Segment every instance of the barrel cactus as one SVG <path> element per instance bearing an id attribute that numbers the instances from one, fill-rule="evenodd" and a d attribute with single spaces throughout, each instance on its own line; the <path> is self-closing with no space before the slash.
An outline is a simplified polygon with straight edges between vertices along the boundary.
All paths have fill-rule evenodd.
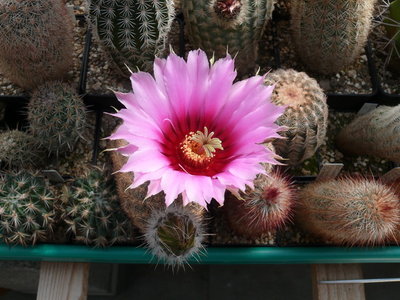
<path id="1" fill-rule="evenodd" d="M 89 19 L 93 30 L 109 53 L 121 72 L 127 75 L 128 71 L 127 66 L 132 70 L 141 69 L 139 70 L 150 71 L 155 56 L 161 56 L 166 52 L 168 44 L 167 39 L 175 14 L 174 4 L 172 0 L 90 0 L 90 15 Z"/>
<path id="2" fill-rule="evenodd" d="M 235 62 L 239 72 L 243 74 L 254 69 L 258 54 L 258 45 L 267 22 L 271 18 L 274 6 L 275 0 L 212 0 L 208 1 L 186 0 L 182 0 L 182 7 L 189 39 L 193 47 L 203 49 L 209 57 L 215 56 L 217 58 L 225 57 L 226 53 L 228 52 L 236 56 Z"/>
<path id="3" fill-rule="evenodd" d="M 353 63 L 360 54 L 366 43 L 368 35 L 370 31 L 374 9 L 374 5 L 377 0 L 299 0 L 291 2 L 292 31 L 294 44 L 297 50 L 298 55 L 305 65 L 312 71 L 323 74 L 328 74 L 341 71 L 347 65 Z"/>
<path id="4" fill-rule="evenodd" d="M 67 9 L 63 1 L 57 0 L 2 0 L 0 4 L 0 70 L 2 74 L 16 84 L 26 89 L 32 89 L 48 80 L 63 79 L 73 65 L 73 27 L 72 16 Z"/>
<path id="5" fill-rule="evenodd" d="M 400 163 L 400 105 L 395 107 L 381 106 L 376 109 L 358 117 L 354 120 L 340 132 L 336 139 L 336 143 L 340 151 L 353 155 L 369 155 L 388 159 Z"/>
<path id="6" fill-rule="evenodd" d="M 303 72 L 298 72 L 292 69 L 285 70 L 279 69 L 267 75 L 265 81 L 267 85 L 275 84 L 272 101 L 278 105 L 286 105 L 287 107 L 283 115 L 278 119 L 277 123 L 282 126 L 286 126 L 288 130 L 281 133 L 287 139 L 278 139 L 273 141 L 277 154 L 288 160 L 284 163 L 291 165 L 296 165 L 311 157 L 324 142 L 328 119 L 328 107 L 326 101 L 326 97 L 316 81 Z"/>
<path id="7" fill-rule="evenodd" d="M 21 172 L 14 174 L 4 174 L 0 176 L 0 237 L 5 243 L 10 244 L 32 245 L 39 241 L 47 241 L 53 232 L 55 215 L 54 204 L 55 199 L 53 194 L 46 184 L 44 180 L 26 172 Z"/>

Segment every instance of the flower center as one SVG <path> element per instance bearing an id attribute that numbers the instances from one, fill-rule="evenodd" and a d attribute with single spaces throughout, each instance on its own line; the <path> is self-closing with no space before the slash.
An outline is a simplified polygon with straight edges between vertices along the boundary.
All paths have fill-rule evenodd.
<path id="1" fill-rule="evenodd" d="M 182 160 L 185 166 L 181 166 L 185 171 L 189 171 L 183 167 L 187 167 L 197 169 L 206 169 L 211 163 L 217 149 L 223 150 L 222 143 L 220 139 L 213 137 L 214 132 L 208 133 L 207 127 L 204 127 L 204 131 L 190 132 L 179 145 L 179 153 Z"/>

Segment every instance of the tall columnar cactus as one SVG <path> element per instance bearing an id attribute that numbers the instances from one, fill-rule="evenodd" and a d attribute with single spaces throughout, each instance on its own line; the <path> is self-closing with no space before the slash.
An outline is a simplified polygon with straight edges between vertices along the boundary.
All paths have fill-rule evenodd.
<path id="1" fill-rule="evenodd" d="M 388 159 L 400 163 L 400 105 L 395 107 L 381 106 L 374 110 L 366 114 L 360 116 L 355 119 L 339 133 L 336 139 L 336 143 L 340 151 L 353 155 L 369 155 Z"/>
<path id="2" fill-rule="evenodd" d="M 292 30 L 294 42 L 298 55 L 306 66 L 312 71 L 324 74 L 339 72 L 347 65 L 353 63 L 355 59 L 359 56 L 367 40 L 368 35 L 370 31 L 374 8 L 375 0 L 298 0 L 291 3 Z"/>
<path id="3" fill-rule="evenodd" d="M 243 236 L 251 238 L 256 238 L 269 231 L 274 231 L 283 225 L 288 221 L 291 215 L 294 204 L 294 192 L 288 180 L 277 174 L 273 173 L 268 176 L 260 174 L 254 182 L 254 189 L 248 189 L 245 194 L 241 195 L 243 199 L 238 199 L 233 196 L 226 199 L 224 207 L 226 216 L 231 228 L 237 233 Z"/>
<path id="4" fill-rule="evenodd" d="M 90 20 L 92 28 L 119 68 L 121 72 L 127 74 L 128 72 L 127 66 L 132 70 L 138 69 L 148 71 L 150 70 L 155 56 L 162 56 L 165 52 L 168 46 L 167 37 L 171 27 L 175 14 L 174 5 L 173 0 L 90 0 Z"/>
<path id="5" fill-rule="evenodd" d="M 5 243 L 10 244 L 32 245 L 39 241 L 45 241 L 52 235 L 55 215 L 54 204 L 54 196 L 43 180 L 28 173 L 24 172 L 14 174 L 7 174 L 0 176 L 0 237 Z"/>
<path id="6" fill-rule="evenodd" d="M 35 138 L 29 134 L 25 132 L 17 130 L 11 130 L 0 133 L 0 163 L 5 165 L 9 167 L 20 168 L 25 168 L 35 166 L 40 164 L 43 160 L 45 156 L 45 152 L 40 146 Z"/>
<path id="7" fill-rule="evenodd" d="M 228 51 L 233 55 L 237 55 L 235 62 L 239 72 L 243 74 L 253 68 L 254 69 L 258 54 L 258 45 L 267 22 L 271 18 L 274 6 L 275 0 L 211 0 L 207 1 L 189 0 L 181 0 L 182 4 L 188 36 L 193 47 L 204 49 L 210 58 L 213 54 L 217 58 L 224 57 Z"/>
<path id="8" fill-rule="evenodd" d="M 275 84 L 272 100 L 278 105 L 286 105 L 287 107 L 284 114 L 276 121 L 279 125 L 288 127 L 288 130 L 281 133 L 287 139 L 278 139 L 273 142 L 277 153 L 285 159 L 287 159 L 286 163 L 290 165 L 295 165 L 300 163 L 314 154 L 319 146 L 323 144 L 326 132 L 328 117 L 328 109 L 326 101 L 326 97 L 316 81 L 303 72 L 298 72 L 291 69 L 286 70 L 280 69 L 267 75 L 265 81 L 267 85 Z"/>
<path id="9" fill-rule="evenodd" d="M 316 182 L 308 185 L 303 189 L 299 195 L 299 199 L 298 220 L 304 229 L 320 237 L 336 244 L 357 245 L 371 245 L 382 244 L 392 239 L 400 221 L 400 205 L 399 198 L 391 187 L 376 181 L 364 179 L 357 179 L 343 178 L 345 179 L 332 180 L 321 182 Z"/>
<path id="10" fill-rule="evenodd" d="M 82 100 L 71 86 L 61 82 L 55 81 L 53 82 L 48 82 L 40 86 L 33 94 L 28 106 L 28 119 L 30 123 L 30 132 L 35 138 L 48 152 L 57 154 L 71 149 L 79 138 L 86 124 L 86 116 L 85 107 Z"/>
<path id="11" fill-rule="evenodd" d="M 93 245 L 99 247 L 103 247 L 111 245 L 115 243 L 128 242 L 133 240 L 133 228 L 126 217 L 121 210 L 114 186 L 113 179 L 99 170 L 92 170 L 83 177 L 75 180 L 67 187 L 64 190 L 63 202 L 64 210 L 62 218 L 67 225 L 67 232 L 71 233 L 76 241 L 82 242 L 88 245 Z"/>
<path id="12" fill-rule="evenodd" d="M 63 1 L 57 0 L 4 0 L 0 2 L 0 71 L 14 83 L 26 89 L 31 89 L 48 80 L 62 79 L 73 66 L 73 26 L 72 17 L 69 13 Z"/>

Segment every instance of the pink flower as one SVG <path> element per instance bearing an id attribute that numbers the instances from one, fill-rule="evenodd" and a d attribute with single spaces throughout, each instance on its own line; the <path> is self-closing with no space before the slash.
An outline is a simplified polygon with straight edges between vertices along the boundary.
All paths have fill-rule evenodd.
<path id="1" fill-rule="evenodd" d="M 252 187 L 256 174 L 265 173 L 261 163 L 277 164 L 273 153 L 260 143 L 267 139 L 279 138 L 277 131 L 282 129 L 274 123 L 283 112 L 284 108 L 275 105 L 270 102 L 273 87 L 263 85 L 263 76 L 256 76 L 234 83 L 235 76 L 234 61 L 229 55 L 211 65 L 203 51 L 199 50 L 188 53 L 187 62 L 173 53 L 166 59 L 156 59 L 154 63 L 154 78 L 149 74 L 144 72 L 132 73 L 131 78 L 133 93 L 116 93 L 117 98 L 126 108 L 113 115 L 122 119 L 123 123 L 109 139 L 125 139 L 130 144 L 117 150 L 124 155 L 130 156 L 127 162 L 119 172 L 134 172 L 135 176 L 130 189 L 149 181 L 147 198 L 164 190 L 167 207 L 181 194 L 185 205 L 190 202 L 196 202 L 205 207 L 214 197 L 222 206 L 226 189 L 234 191 L 245 190 L 246 185 Z"/>

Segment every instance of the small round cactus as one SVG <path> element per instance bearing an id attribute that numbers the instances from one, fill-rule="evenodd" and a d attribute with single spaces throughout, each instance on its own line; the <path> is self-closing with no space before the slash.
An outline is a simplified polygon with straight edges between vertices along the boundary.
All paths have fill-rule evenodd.
<path id="1" fill-rule="evenodd" d="M 5 174 L 0 177 L 0 237 L 5 243 L 10 244 L 32 245 L 39 241 L 45 241 L 52 235 L 55 215 L 53 194 L 46 185 L 44 180 L 26 172 L 20 172 L 16 174 Z"/>
<path id="2" fill-rule="evenodd" d="M 292 69 L 285 70 L 280 69 L 271 73 L 266 76 L 265 83 L 269 85 L 275 85 L 272 100 L 275 104 L 288 106 L 283 115 L 278 119 L 277 123 L 282 126 L 286 126 L 288 130 L 281 133 L 286 139 L 276 139 L 273 143 L 277 153 L 285 159 L 287 159 L 286 163 L 292 166 L 298 164 L 311 157 L 324 142 L 328 119 L 328 108 L 325 95 L 315 79 L 311 78 L 304 72 L 298 72 Z"/>
<path id="3" fill-rule="evenodd" d="M 29 134 L 25 132 L 17 130 L 11 130 L 0 133 L 0 163 L 4 164 L 9 167 L 13 167 L 20 168 L 30 166 L 34 166 L 40 164 L 45 156 L 44 152 L 38 144 L 36 139 Z"/>
<path id="4" fill-rule="evenodd" d="M 254 189 L 247 189 L 245 194 L 241 194 L 242 199 L 238 199 L 232 195 L 227 198 L 224 206 L 225 214 L 228 220 L 230 226 L 237 234 L 251 238 L 256 238 L 270 231 L 274 231 L 283 225 L 290 219 L 294 203 L 294 192 L 289 181 L 276 173 L 274 173 L 268 176 L 264 175 L 259 175 L 254 182 Z"/>
<path id="5" fill-rule="evenodd" d="M 58 154 L 72 149 L 75 143 L 79 138 L 86 124 L 86 116 L 85 107 L 82 100 L 77 94 L 72 87 L 67 84 L 57 81 L 52 82 L 48 82 L 40 86 L 33 94 L 28 106 L 28 119 L 30 123 L 30 132 L 45 149 L 50 153 Z"/>
<path id="6" fill-rule="evenodd" d="M 298 220 L 304 229 L 328 241 L 338 244 L 365 246 L 382 244 L 394 238 L 394 235 L 400 221 L 400 205 L 399 198 L 391 187 L 374 180 L 342 178 L 342 179 L 315 182 L 306 186 L 299 194 L 299 199 Z"/>
<path id="7" fill-rule="evenodd" d="M 126 217 L 121 211 L 112 178 L 107 178 L 107 174 L 99 170 L 91 170 L 85 177 L 74 180 L 69 187 L 65 186 L 63 199 L 64 205 L 64 212 L 62 218 L 68 227 L 67 232 L 71 233 L 76 241 L 82 242 L 88 245 L 93 245 L 97 247 L 103 247 L 111 245 L 115 243 L 130 242 L 133 238 L 133 229 Z"/>

